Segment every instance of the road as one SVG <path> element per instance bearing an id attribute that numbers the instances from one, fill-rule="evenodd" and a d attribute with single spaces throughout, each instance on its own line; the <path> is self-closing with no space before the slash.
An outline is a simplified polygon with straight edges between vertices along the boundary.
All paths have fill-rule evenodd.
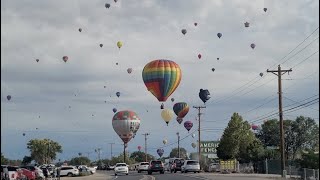
<path id="1" fill-rule="evenodd" d="M 215 174 L 203 173 L 195 173 L 197 174 L 191 173 L 183 174 L 179 172 L 175 173 L 173 173 L 165 172 L 165 174 L 161 174 L 157 172 L 152 174 L 153 175 L 149 175 L 145 172 L 143 173 L 139 173 L 130 171 L 128 175 L 122 175 L 114 176 L 114 172 L 112 171 L 96 171 L 98 172 L 93 175 L 80 177 L 62 177 L 61 180 L 236 180 L 263 180 L 280 179 L 276 177 L 272 178 L 268 177 L 266 177 L 244 176 L 235 174 L 229 175 Z"/>

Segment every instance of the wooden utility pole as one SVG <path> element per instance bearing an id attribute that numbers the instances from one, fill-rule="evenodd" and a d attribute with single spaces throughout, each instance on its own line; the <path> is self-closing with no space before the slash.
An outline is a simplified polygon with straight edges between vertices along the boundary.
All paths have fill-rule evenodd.
<path id="1" fill-rule="evenodd" d="M 201 116 L 201 110 L 202 108 L 206 108 L 206 106 L 194 106 L 192 107 L 198 109 L 198 122 L 199 120 L 198 124 L 199 122 L 198 129 L 198 150 L 199 162 L 200 164 L 201 156 L 201 150 L 200 146 L 201 136 L 200 137 L 201 131 L 201 127 L 200 129 L 201 125 L 200 123 L 201 121 L 200 122 Z"/>
<path id="2" fill-rule="evenodd" d="M 178 131 L 176 134 L 178 137 L 178 158 L 180 158 L 180 143 L 179 145 L 180 141 L 180 136 Z"/>
<path id="3" fill-rule="evenodd" d="M 284 137 L 283 119 L 282 104 L 282 91 L 281 76 L 286 73 L 288 72 L 288 73 L 292 71 L 292 69 L 286 70 L 281 70 L 281 67 L 282 66 L 278 65 L 278 70 L 268 70 L 267 68 L 267 72 L 270 72 L 274 74 L 278 77 L 278 86 L 279 104 L 279 115 L 280 127 L 279 125 L 280 131 L 280 147 L 281 159 L 281 163 L 282 177 L 286 177 L 285 164 L 285 158 Z"/>
<path id="4" fill-rule="evenodd" d="M 149 133 L 144 133 L 146 134 L 141 134 L 145 136 L 145 162 L 148 162 L 147 159 L 148 161 L 147 156 L 147 136 L 151 134 Z"/>

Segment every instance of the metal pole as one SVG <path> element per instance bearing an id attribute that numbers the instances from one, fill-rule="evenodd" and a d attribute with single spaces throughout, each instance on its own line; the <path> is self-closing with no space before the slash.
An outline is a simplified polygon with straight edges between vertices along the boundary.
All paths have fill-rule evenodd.
<path id="1" fill-rule="evenodd" d="M 146 134 L 141 134 L 145 136 L 145 162 L 147 162 L 148 161 L 147 156 L 147 136 L 151 134 L 148 133 L 144 133 Z"/>
<path id="2" fill-rule="evenodd" d="M 180 148 L 179 144 L 180 138 L 179 132 L 176 133 L 178 137 L 178 158 L 180 158 Z"/>
<path id="3" fill-rule="evenodd" d="M 112 155 L 113 157 L 112 152 L 112 148 L 113 144 L 116 144 L 114 143 L 109 143 L 111 146 L 111 153 L 110 160 L 112 160 Z"/>
<path id="4" fill-rule="evenodd" d="M 124 154 L 124 163 L 126 163 L 126 156 L 125 151 L 126 147 L 126 143 L 124 143 L 123 156 Z"/>

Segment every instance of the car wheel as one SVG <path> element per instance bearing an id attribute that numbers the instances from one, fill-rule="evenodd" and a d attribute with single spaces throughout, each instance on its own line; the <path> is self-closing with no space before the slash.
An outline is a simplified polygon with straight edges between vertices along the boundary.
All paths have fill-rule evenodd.
<path id="1" fill-rule="evenodd" d="M 128 173 L 125 174 L 128 175 Z"/>
<path id="2" fill-rule="evenodd" d="M 68 173 L 67 175 L 68 177 L 72 177 L 74 175 L 72 173 Z"/>

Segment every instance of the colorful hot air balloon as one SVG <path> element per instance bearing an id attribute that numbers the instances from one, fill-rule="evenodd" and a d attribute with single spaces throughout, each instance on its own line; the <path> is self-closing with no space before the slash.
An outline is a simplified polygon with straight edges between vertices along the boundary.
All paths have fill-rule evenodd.
<path id="1" fill-rule="evenodd" d="M 128 68 L 127 71 L 130 75 L 131 74 L 133 70 L 132 68 Z"/>
<path id="2" fill-rule="evenodd" d="M 184 36 L 187 32 L 187 30 L 186 29 L 182 29 L 181 31 Z"/>
<path id="3" fill-rule="evenodd" d="M 161 158 L 164 152 L 164 150 L 162 149 L 157 149 L 157 153 L 160 157 Z"/>
<path id="4" fill-rule="evenodd" d="M 256 45 L 253 43 L 249 46 L 253 49 L 254 49 Z"/>
<path id="5" fill-rule="evenodd" d="M 198 58 L 201 59 L 201 54 L 198 54 Z"/>
<path id="6" fill-rule="evenodd" d="M 39 59 L 36 59 L 36 62 L 39 62 Z"/>
<path id="7" fill-rule="evenodd" d="M 116 113 L 113 117 L 112 121 L 112 125 L 115 131 L 119 136 L 126 145 L 130 140 L 131 140 L 138 130 L 140 126 L 140 120 L 136 113 L 132 111 L 128 110 L 123 110 L 125 111 L 120 111 Z"/>
<path id="8" fill-rule="evenodd" d="M 106 3 L 105 6 L 106 8 L 110 8 L 110 4 L 108 3 Z"/>
<path id="9" fill-rule="evenodd" d="M 152 61 L 145 65 L 145 66 L 142 73 L 142 77 L 145 84 L 148 90 L 149 91 L 161 102 L 165 102 L 170 95 L 174 92 L 179 85 L 180 83 L 182 74 L 179 65 L 174 62 L 170 60 L 166 60 L 162 59 L 160 60 L 156 60 Z"/>
<path id="10" fill-rule="evenodd" d="M 117 109 L 115 108 L 113 108 L 113 112 L 116 113 L 117 111 Z"/>
<path id="11" fill-rule="evenodd" d="M 120 96 L 120 92 L 116 92 L 116 96 L 119 97 Z"/>
<path id="12" fill-rule="evenodd" d="M 167 139 L 164 139 L 163 142 L 164 145 L 167 144 L 168 140 L 167 142 Z"/>
<path id="13" fill-rule="evenodd" d="M 257 130 L 259 128 L 258 125 L 252 124 L 251 127 L 253 130 Z"/>
<path id="14" fill-rule="evenodd" d="M 200 98 L 204 103 L 212 97 L 210 97 L 210 93 L 206 88 L 205 90 L 201 89 L 200 89 L 199 96 Z"/>
<path id="15" fill-rule="evenodd" d="M 67 62 L 68 60 L 68 56 L 63 56 L 63 58 L 62 58 L 64 62 Z"/>
<path id="16" fill-rule="evenodd" d="M 193 132 L 192 137 L 194 138 L 196 136 Z"/>
<path id="17" fill-rule="evenodd" d="M 262 77 L 263 75 L 262 71 L 259 75 Z"/>
<path id="18" fill-rule="evenodd" d="M 7 100 L 11 101 L 9 100 L 11 100 L 11 95 L 7 95 Z"/>
<path id="19" fill-rule="evenodd" d="M 222 37 L 222 33 L 217 33 L 217 35 L 220 39 Z"/>
<path id="20" fill-rule="evenodd" d="M 197 23 L 195 21 L 194 26 L 197 26 Z"/>
<path id="21" fill-rule="evenodd" d="M 173 98 L 171 98 L 171 100 L 173 103 L 175 99 Z"/>
<path id="22" fill-rule="evenodd" d="M 140 145 L 137 147 L 139 151 L 140 151 L 142 147 Z"/>
<path id="23" fill-rule="evenodd" d="M 266 13 L 267 9 L 267 8 L 263 8 L 263 9 Z"/>
<path id="24" fill-rule="evenodd" d="M 196 146 L 196 143 L 192 143 L 191 146 L 194 148 L 196 148 L 197 144 Z"/>
<path id="25" fill-rule="evenodd" d="M 181 124 L 183 122 L 183 118 L 177 117 L 176 119 L 179 124 Z"/>
<path id="26" fill-rule="evenodd" d="M 179 103 L 175 103 L 173 107 L 173 110 L 178 117 L 180 118 L 184 118 L 189 111 L 189 107 L 187 103 L 183 102 L 177 102 Z"/>
<path id="27" fill-rule="evenodd" d="M 77 29 L 79 30 L 80 33 L 82 30 L 82 28 Z"/>
<path id="28" fill-rule="evenodd" d="M 184 126 L 188 131 L 188 133 L 193 126 L 193 123 L 190 121 L 186 121 L 184 124 Z"/>
<path id="29" fill-rule="evenodd" d="M 103 46 L 103 44 L 98 45 L 102 48 Z"/>
<path id="30" fill-rule="evenodd" d="M 124 44 L 120 41 L 117 42 L 117 47 L 120 49 L 122 46 Z"/>
<path id="31" fill-rule="evenodd" d="M 161 115 L 163 119 L 166 123 L 168 126 L 168 124 L 173 117 L 173 112 L 169 109 L 164 109 L 163 111 L 162 109 Z"/>

